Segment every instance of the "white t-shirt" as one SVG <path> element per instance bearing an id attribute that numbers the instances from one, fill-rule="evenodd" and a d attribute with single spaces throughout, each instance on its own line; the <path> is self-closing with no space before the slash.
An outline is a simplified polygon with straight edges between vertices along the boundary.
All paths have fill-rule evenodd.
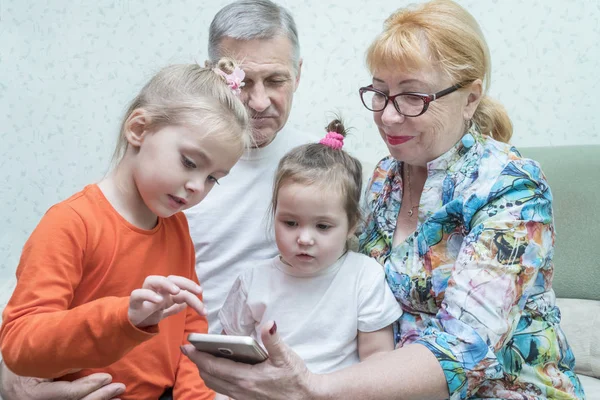
<path id="1" fill-rule="evenodd" d="M 358 331 L 372 332 L 390 325 L 402 315 L 402 311 L 385 280 L 383 269 L 373 258 L 357 253 L 349 252 L 330 267 L 313 274 L 302 273 L 281 261 L 279 256 L 246 269 L 234 284 L 219 314 L 220 321 L 227 335 L 251 335 L 260 342 L 260 331 L 262 326 L 272 319 L 277 323 L 278 331 L 283 341 L 299 354 L 312 372 L 321 373 L 330 372 L 359 362 L 358 349 Z"/>
<path id="2" fill-rule="evenodd" d="M 278 253 L 274 240 L 269 233 L 266 217 L 272 194 L 274 176 L 279 160 L 292 148 L 310 142 L 316 142 L 318 138 L 297 131 L 283 128 L 272 142 L 264 148 L 249 150 L 232 169 L 229 175 L 219 180 L 220 185 L 215 185 L 209 194 L 201 203 L 185 212 L 189 222 L 190 232 L 196 250 L 196 269 L 199 280 L 203 288 L 203 299 L 208 312 L 209 333 L 221 333 L 222 329 L 218 320 L 217 314 L 236 277 L 242 272 L 244 266 L 270 259 Z"/>

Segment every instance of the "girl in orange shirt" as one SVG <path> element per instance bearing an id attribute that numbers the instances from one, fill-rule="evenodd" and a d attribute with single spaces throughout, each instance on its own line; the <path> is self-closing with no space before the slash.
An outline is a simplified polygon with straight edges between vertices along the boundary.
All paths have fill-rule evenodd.
<path id="1" fill-rule="evenodd" d="M 2 355 L 8 368 L 18 375 L 65 380 L 73 380 L 97 372 L 106 372 L 127 386 L 120 399 L 139 399 L 158 398 L 167 387 L 173 387 L 176 399 L 213 399 L 215 394 L 204 385 L 194 364 L 178 350 L 190 332 L 207 332 L 207 325 L 200 287 L 195 272 L 194 249 L 182 211 L 199 203 L 237 161 L 251 140 L 247 113 L 238 96 L 245 73 L 230 60 L 222 59 L 214 66 L 203 68 L 195 64 L 167 66 L 149 81 L 132 103 L 123 121 L 115 154 L 116 166 L 107 177 L 50 208 L 25 244 L 17 271 L 17 286 L 4 312 L 0 335 Z"/>

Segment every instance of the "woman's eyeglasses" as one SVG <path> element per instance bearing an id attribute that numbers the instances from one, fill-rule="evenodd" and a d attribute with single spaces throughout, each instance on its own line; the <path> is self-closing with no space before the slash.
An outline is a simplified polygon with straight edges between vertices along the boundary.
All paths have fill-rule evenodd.
<path id="1" fill-rule="evenodd" d="M 371 85 L 365 87 L 361 87 L 359 91 L 362 102 L 367 109 L 374 112 L 379 112 L 384 110 L 387 106 L 389 101 L 392 101 L 394 106 L 398 113 L 407 117 L 416 117 L 421 115 L 426 112 L 430 103 L 463 87 L 470 82 L 456 84 L 448 88 L 433 94 L 428 94 L 412 92 L 405 92 L 390 96 L 376 89 Z"/>

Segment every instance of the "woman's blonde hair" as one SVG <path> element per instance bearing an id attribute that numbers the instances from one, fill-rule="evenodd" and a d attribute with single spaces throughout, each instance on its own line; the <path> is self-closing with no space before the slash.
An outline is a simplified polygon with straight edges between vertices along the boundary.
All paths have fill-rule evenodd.
<path id="1" fill-rule="evenodd" d="M 490 136 L 499 141 L 508 142 L 512 135 L 512 124 L 505 109 L 501 104 L 487 96 L 491 73 L 491 61 L 488 47 L 478 23 L 469 12 L 452 0 L 433 0 L 426 3 L 398 10 L 385 21 L 383 31 L 370 46 L 367 52 L 367 63 L 371 73 L 381 68 L 403 68 L 414 70 L 433 64 L 447 74 L 456 83 L 471 82 L 480 78 L 483 83 L 484 93 L 472 119 L 479 127 L 482 133 Z"/>
<path id="2" fill-rule="evenodd" d="M 329 193 L 340 194 L 345 202 L 344 206 L 348 219 L 350 229 L 355 228 L 361 219 L 360 201 L 362 184 L 362 167 L 360 161 L 341 149 L 336 149 L 320 143 L 311 143 L 294 148 L 290 151 L 280 160 L 274 181 L 271 207 L 271 214 L 274 215 L 277 206 L 279 189 L 286 183 L 298 183 L 308 185 L 320 185 Z M 328 124 L 325 131 L 338 133 L 345 137 L 347 132 L 343 124 L 338 118 Z"/>
<path id="3" fill-rule="evenodd" d="M 197 64 L 184 64 L 167 66 L 158 72 L 143 88 L 130 105 L 124 116 L 113 158 L 113 165 L 117 164 L 125 154 L 128 144 L 125 134 L 127 120 L 136 109 L 143 109 L 149 121 L 145 128 L 151 130 L 156 130 L 168 125 L 186 125 L 201 126 L 207 130 L 207 134 L 218 134 L 221 140 L 240 143 L 245 149 L 251 145 L 252 138 L 248 114 L 243 104 L 228 85 L 224 77 L 215 70 L 220 70 L 227 74 L 231 74 L 237 66 L 231 59 L 223 58 L 214 66 L 207 64 L 204 68 Z"/>

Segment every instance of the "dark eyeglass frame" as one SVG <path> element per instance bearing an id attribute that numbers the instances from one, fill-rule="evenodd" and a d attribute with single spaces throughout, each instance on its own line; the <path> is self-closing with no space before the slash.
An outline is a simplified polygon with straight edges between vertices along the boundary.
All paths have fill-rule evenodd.
<path id="1" fill-rule="evenodd" d="M 432 94 L 428 94 L 416 92 L 404 92 L 391 96 L 388 95 L 381 91 L 374 88 L 372 84 L 368 86 L 359 88 L 359 94 L 363 104 L 369 111 L 378 112 L 384 111 L 391 100 L 394 107 L 399 114 L 408 117 L 418 117 L 427 111 L 430 103 L 459 89 L 472 82 L 463 82 L 454 85 L 448 88 Z M 397 104 L 394 100 L 398 97 L 403 95 L 409 95 L 421 98 L 423 102 L 423 109 L 419 114 L 413 115 L 408 115 L 402 112 Z M 385 102 L 383 106 L 380 110 L 374 110 L 366 104 L 366 103 L 362 95 L 367 92 L 375 92 L 381 95 L 385 98 Z"/>

